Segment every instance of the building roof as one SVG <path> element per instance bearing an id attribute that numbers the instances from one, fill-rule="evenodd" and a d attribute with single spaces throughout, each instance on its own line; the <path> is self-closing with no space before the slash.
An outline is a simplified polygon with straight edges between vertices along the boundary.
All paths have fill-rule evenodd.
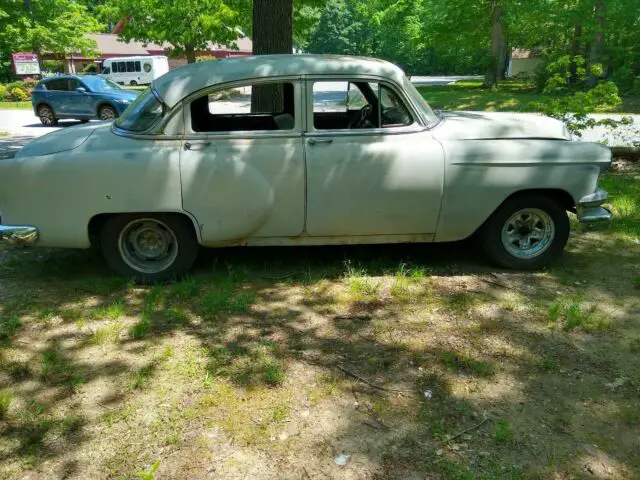
<path id="1" fill-rule="evenodd" d="M 97 45 L 96 49 L 100 54 L 112 56 L 119 55 L 129 56 L 134 55 L 149 55 L 167 51 L 173 48 L 171 44 L 167 42 L 160 44 L 135 41 L 126 42 L 120 39 L 116 34 L 99 33 L 97 34 L 87 34 L 87 38 L 95 40 Z M 239 38 L 236 43 L 239 52 L 246 53 L 251 53 L 252 49 L 252 41 L 248 38 Z M 214 51 L 216 50 L 231 51 L 237 50 L 234 48 L 209 42 L 208 49 Z"/>
<path id="2" fill-rule="evenodd" d="M 102 54 L 113 55 L 148 55 L 149 53 L 143 43 L 134 41 L 127 43 L 121 40 L 117 35 L 111 34 L 86 34 L 87 38 L 94 40 L 97 45 L 96 50 Z"/>
<path id="3" fill-rule="evenodd" d="M 329 55 L 303 55 L 268 55 L 239 57 L 215 61 L 195 63 L 170 71 L 153 82 L 153 87 L 167 106 L 172 107 L 188 95 L 209 86 L 248 79 L 271 77 L 303 75 L 345 75 L 349 76 L 361 74 L 392 80 L 402 84 L 405 77 L 403 71 L 398 67 L 387 61 L 365 57 Z"/>

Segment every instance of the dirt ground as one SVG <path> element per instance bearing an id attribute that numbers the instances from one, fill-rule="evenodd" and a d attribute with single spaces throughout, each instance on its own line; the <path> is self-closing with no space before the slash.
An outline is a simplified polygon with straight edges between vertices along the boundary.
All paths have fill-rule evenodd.
<path id="1" fill-rule="evenodd" d="M 0 247 L 0 479 L 105 478 L 343 479 L 640 478 L 640 173 L 635 165 L 623 161 L 603 181 L 617 218 L 608 232 L 581 232 L 575 223 L 565 255 L 548 270 L 532 273 L 504 271 L 487 265 L 471 242 L 439 246 L 415 245 L 302 248 L 227 249 L 203 252 L 193 276 L 171 286 L 139 287 L 113 276 L 95 252 Z"/>

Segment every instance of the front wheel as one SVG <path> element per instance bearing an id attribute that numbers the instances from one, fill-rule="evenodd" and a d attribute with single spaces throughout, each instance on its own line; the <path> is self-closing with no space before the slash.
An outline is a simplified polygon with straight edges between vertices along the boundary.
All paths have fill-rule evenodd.
<path id="1" fill-rule="evenodd" d="M 111 268 L 139 283 L 154 283 L 178 279 L 186 274 L 194 264 L 198 253 L 198 246 L 191 223 L 185 217 L 169 214 L 128 214 L 108 218 L 101 231 L 101 248 L 106 261 Z"/>
<path id="2" fill-rule="evenodd" d="M 38 108 L 38 116 L 43 126 L 50 127 L 57 125 L 58 122 L 53 110 L 47 105 L 43 105 Z"/>
<path id="3" fill-rule="evenodd" d="M 480 240 L 483 248 L 490 260 L 500 266 L 512 269 L 529 270 L 539 269 L 545 266 L 561 253 L 568 239 L 570 228 L 567 213 L 555 199 L 539 194 L 531 194 L 518 196 L 508 200 L 493 214 L 480 231 Z"/>
<path id="4" fill-rule="evenodd" d="M 117 114 L 116 110 L 112 107 L 108 106 L 101 106 L 98 112 L 98 118 L 101 120 L 113 120 L 117 118 Z"/>

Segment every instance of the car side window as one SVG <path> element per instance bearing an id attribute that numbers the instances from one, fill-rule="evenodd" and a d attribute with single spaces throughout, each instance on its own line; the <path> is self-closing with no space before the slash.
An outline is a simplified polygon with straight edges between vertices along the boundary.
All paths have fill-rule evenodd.
<path id="1" fill-rule="evenodd" d="M 107 67 L 103 69 L 102 73 L 105 74 L 110 74 L 110 69 L 111 68 Z"/>
<path id="2" fill-rule="evenodd" d="M 135 72 L 141 72 L 141 65 L 140 61 L 135 61 Z"/>
<path id="3" fill-rule="evenodd" d="M 77 88 L 82 87 L 84 88 L 84 84 L 83 86 L 78 80 L 74 79 L 70 79 L 69 82 L 69 90 L 71 91 L 75 91 Z"/>
<path id="4" fill-rule="evenodd" d="M 313 122 L 315 130 L 344 130 L 399 127 L 410 125 L 414 122 L 409 110 L 399 96 L 388 86 L 374 82 L 369 82 L 361 80 L 333 80 L 331 81 L 317 81 L 313 83 Z"/>
<path id="5" fill-rule="evenodd" d="M 404 103 L 395 92 L 385 85 L 382 85 L 380 89 L 381 119 L 382 127 L 392 127 L 407 126 L 413 124 L 413 119 L 410 112 Z"/>
<path id="6" fill-rule="evenodd" d="M 135 72 L 135 68 L 134 63 L 133 61 L 127 61 L 126 64 L 126 71 L 129 72 Z"/>
<path id="7" fill-rule="evenodd" d="M 69 89 L 68 80 L 66 79 L 54 79 L 56 80 L 51 80 L 45 83 L 47 91 L 68 91 Z"/>
<path id="8" fill-rule="evenodd" d="M 204 95 L 192 101 L 190 105 L 191 127 L 194 132 L 272 131 L 294 130 L 295 126 L 295 93 L 294 84 L 289 82 L 275 82 L 256 85 L 249 84 L 242 86 L 231 88 Z"/>
<path id="9" fill-rule="evenodd" d="M 371 128 L 378 128 L 378 82 L 337 80 L 335 81 L 317 81 L 313 83 L 313 113 L 314 129 L 319 130 L 336 130 Z"/>

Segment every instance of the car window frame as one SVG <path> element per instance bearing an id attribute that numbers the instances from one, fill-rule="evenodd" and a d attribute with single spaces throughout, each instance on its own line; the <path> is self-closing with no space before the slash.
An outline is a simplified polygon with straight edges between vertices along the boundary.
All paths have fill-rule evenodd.
<path id="1" fill-rule="evenodd" d="M 305 94 L 306 123 L 307 127 L 305 135 L 310 137 L 362 135 L 388 135 L 419 132 L 427 129 L 422 116 L 418 113 L 414 104 L 399 85 L 385 77 L 381 77 L 373 75 L 342 75 L 309 75 L 305 76 L 306 96 Z M 412 117 L 413 122 L 409 125 L 405 126 L 389 127 L 380 127 L 356 129 L 315 129 L 314 122 L 313 97 L 313 82 L 327 81 L 358 82 L 367 82 L 376 83 L 380 86 L 384 85 L 394 92 L 403 103 Z"/>
<path id="2" fill-rule="evenodd" d="M 229 138 L 233 139 L 248 138 L 301 137 L 305 128 L 304 121 L 305 114 L 303 109 L 304 83 L 302 76 L 276 76 L 264 78 L 252 78 L 219 84 L 194 92 L 181 101 L 183 116 L 184 139 L 188 140 Z M 192 130 L 191 115 L 191 102 L 201 97 L 232 88 L 265 84 L 271 83 L 292 83 L 294 88 L 294 128 L 290 130 L 254 130 L 219 132 L 196 132 Z"/>

